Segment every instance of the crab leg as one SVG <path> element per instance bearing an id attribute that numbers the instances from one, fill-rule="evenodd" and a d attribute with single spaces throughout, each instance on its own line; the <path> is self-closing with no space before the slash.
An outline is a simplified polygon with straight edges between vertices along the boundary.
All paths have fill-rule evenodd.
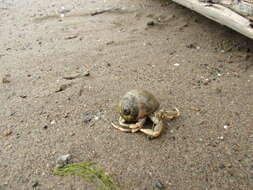
<path id="1" fill-rule="evenodd" d="M 121 125 L 116 125 L 113 123 L 111 123 L 113 127 L 120 130 L 124 132 L 131 132 L 133 133 L 139 131 L 140 128 L 142 128 L 146 120 L 146 118 L 141 119 L 135 124 L 128 124 L 124 123 L 126 122 L 121 116 L 119 119 L 119 124 Z"/>
<path id="2" fill-rule="evenodd" d="M 119 131 L 128 132 L 132 132 L 132 129 L 128 128 L 126 128 L 123 126 L 115 125 L 115 124 L 111 122 L 111 125 L 115 128 L 121 130 Z"/>
<path id="3" fill-rule="evenodd" d="M 123 119 L 120 115 L 119 122 L 120 126 L 123 126 L 120 128 L 125 127 L 127 127 L 122 129 L 125 131 L 128 129 L 130 130 L 128 131 L 133 133 L 138 131 L 139 130 L 139 126 L 138 128 L 134 127 L 136 128 L 132 128 L 130 127 L 136 124 L 126 124 L 125 121 L 126 123 L 125 119 Z M 141 127 L 142 127 L 144 123 L 143 123 Z"/>
<path id="4" fill-rule="evenodd" d="M 119 124 L 122 126 L 127 127 L 131 129 L 137 129 L 142 128 L 146 120 L 146 118 L 139 119 L 137 123 L 133 124 L 128 124 L 124 122 L 126 122 L 125 119 L 124 120 L 121 116 L 119 119 Z"/>
<path id="5" fill-rule="evenodd" d="M 172 119 L 176 118 L 180 116 L 180 112 L 175 106 L 174 108 L 174 112 L 162 111 L 161 110 L 162 116 L 162 118 L 167 119 Z"/>
<path id="6" fill-rule="evenodd" d="M 145 118 L 139 119 L 137 123 L 133 124 L 131 124 L 130 123 L 129 128 L 134 129 L 138 129 L 142 128 L 146 120 L 146 116 Z"/>
<path id="7" fill-rule="evenodd" d="M 119 124 L 124 127 L 131 128 L 129 127 L 130 125 L 131 124 L 127 124 L 125 120 L 126 119 L 123 119 L 120 115 L 119 120 Z"/>
<path id="8" fill-rule="evenodd" d="M 152 137 L 156 137 L 160 136 L 161 133 L 163 129 L 163 120 L 159 119 L 158 118 L 154 116 L 150 116 L 150 118 L 153 122 L 154 124 L 154 128 L 152 129 L 142 129 L 144 128 L 139 129 L 139 130 L 147 135 Z"/>

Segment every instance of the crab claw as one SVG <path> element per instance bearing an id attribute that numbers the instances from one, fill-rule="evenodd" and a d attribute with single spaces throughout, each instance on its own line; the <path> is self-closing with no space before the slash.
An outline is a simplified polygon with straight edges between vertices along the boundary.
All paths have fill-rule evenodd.
<path id="1" fill-rule="evenodd" d="M 163 121 L 155 117 L 151 116 L 150 118 L 154 123 L 154 127 L 153 129 L 149 129 L 145 128 L 145 129 L 143 128 L 139 130 L 144 133 L 151 138 L 154 138 L 159 137 L 164 127 L 164 125 Z"/>

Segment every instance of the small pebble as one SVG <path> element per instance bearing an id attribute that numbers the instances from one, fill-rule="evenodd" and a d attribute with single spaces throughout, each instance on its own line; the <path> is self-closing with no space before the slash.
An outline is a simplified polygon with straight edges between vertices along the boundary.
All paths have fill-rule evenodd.
<path id="1" fill-rule="evenodd" d="M 222 169 L 226 168 L 225 167 L 225 166 L 222 162 L 220 165 L 219 163 L 219 168 Z"/>
<path id="2" fill-rule="evenodd" d="M 60 92 L 65 90 L 70 86 L 68 84 L 64 84 L 60 86 L 59 89 L 58 89 L 54 92 Z"/>
<path id="3" fill-rule="evenodd" d="M 198 107 L 193 106 L 192 105 L 191 110 L 197 111 L 199 111 L 202 110 Z"/>
<path id="4" fill-rule="evenodd" d="M 110 45 L 114 43 L 114 41 L 110 41 L 105 43 L 107 44 L 105 45 Z"/>
<path id="5" fill-rule="evenodd" d="M 12 131 L 8 131 L 4 133 L 3 136 L 7 137 L 8 136 L 12 135 L 13 132 Z"/>
<path id="6" fill-rule="evenodd" d="M 63 39 L 67 40 L 74 39 L 78 37 L 78 35 L 71 35 L 73 36 L 68 36 Z"/>
<path id="7" fill-rule="evenodd" d="M 16 135 L 17 140 L 19 138 L 20 138 L 21 135 L 18 133 Z"/>
<path id="8" fill-rule="evenodd" d="M 56 166 L 57 168 L 61 168 L 65 166 L 65 165 L 69 163 L 72 158 L 73 157 L 69 154 L 67 154 L 65 155 L 59 156 L 56 161 L 57 165 Z"/>
<path id="9" fill-rule="evenodd" d="M 176 63 L 175 62 L 174 66 L 180 66 L 180 64 Z"/>
<path id="10" fill-rule="evenodd" d="M 38 180 L 37 182 L 36 180 L 34 183 L 33 181 L 32 188 L 36 188 L 39 184 Z"/>
<path id="11" fill-rule="evenodd" d="M 147 24 L 147 26 L 154 26 L 155 24 L 155 22 L 153 21 L 148 21 Z"/>
<path id="12" fill-rule="evenodd" d="M 9 116 L 13 116 L 17 113 L 16 112 L 12 112 L 12 114 L 11 112 Z"/>
<path id="13" fill-rule="evenodd" d="M 44 125 L 43 128 L 44 129 L 48 129 L 48 125 Z"/>
<path id="14" fill-rule="evenodd" d="M 6 75 L 2 78 L 2 83 L 10 83 L 11 82 L 10 79 L 10 75 L 8 74 Z"/>
<path id="15" fill-rule="evenodd" d="M 89 76 L 90 75 L 89 71 L 84 71 L 83 74 L 83 76 Z"/>
<path id="16" fill-rule="evenodd" d="M 166 189 L 165 188 L 165 186 L 160 182 L 162 181 L 158 180 L 155 182 L 155 187 L 160 190 Z"/>
<path id="17" fill-rule="evenodd" d="M 64 118 L 68 118 L 69 116 L 69 112 L 65 113 L 63 116 Z"/>
<path id="18" fill-rule="evenodd" d="M 89 112 L 85 113 L 85 114 L 83 122 L 86 124 L 90 122 L 91 122 L 94 117 L 92 113 L 90 112 Z"/>
<path id="19" fill-rule="evenodd" d="M 194 44 L 192 43 L 187 45 L 186 46 L 186 47 L 192 49 L 196 49 L 198 47 Z"/>

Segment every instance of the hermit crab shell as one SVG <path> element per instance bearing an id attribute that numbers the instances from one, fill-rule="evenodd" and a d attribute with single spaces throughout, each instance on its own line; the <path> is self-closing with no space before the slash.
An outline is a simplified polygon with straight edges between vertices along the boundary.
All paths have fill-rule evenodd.
<path id="1" fill-rule="evenodd" d="M 135 90 L 128 91 L 122 98 L 120 101 L 118 106 L 119 112 L 122 118 L 129 122 L 133 121 L 137 121 L 137 120 L 145 117 L 153 113 L 158 109 L 160 105 L 156 98 L 149 92 L 145 90 Z"/>

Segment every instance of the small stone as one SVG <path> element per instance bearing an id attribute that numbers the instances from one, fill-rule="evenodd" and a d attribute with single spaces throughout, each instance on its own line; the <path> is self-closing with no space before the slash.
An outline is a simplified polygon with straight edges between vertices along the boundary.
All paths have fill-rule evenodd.
<path id="1" fill-rule="evenodd" d="M 72 156 L 69 154 L 65 154 L 67 155 L 63 155 L 57 158 L 56 163 L 57 163 L 56 167 L 58 168 L 62 168 L 63 167 L 67 164 L 69 164 L 71 159 L 72 159 Z"/>
<path id="2" fill-rule="evenodd" d="M 192 106 L 191 109 L 195 111 L 199 111 L 202 110 L 198 107 Z"/>
<path id="3" fill-rule="evenodd" d="M 63 39 L 67 40 L 74 39 L 78 37 L 78 35 L 73 35 L 71 36 L 66 37 Z"/>
<path id="4" fill-rule="evenodd" d="M 69 114 L 69 112 L 65 113 L 63 116 L 64 118 L 68 118 Z"/>
<path id="5" fill-rule="evenodd" d="M 51 125 L 53 125 L 57 123 L 55 122 L 57 121 L 53 120 L 51 121 Z"/>
<path id="6" fill-rule="evenodd" d="M 21 135 L 18 133 L 16 135 L 17 140 L 19 138 L 20 138 Z"/>
<path id="7" fill-rule="evenodd" d="M 186 45 L 186 47 L 192 49 L 196 49 L 196 45 L 191 43 L 191 44 Z"/>
<path id="8" fill-rule="evenodd" d="M 12 135 L 13 132 L 12 131 L 8 131 L 4 133 L 3 136 L 7 137 L 8 136 Z"/>
<path id="9" fill-rule="evenodd" d="M 44 125 L 43 128 L 44 129 L 48 129 L 48 125 Z"/>
<path id="10" fill-rule="evenodd" d="M 224 169 L 226 167 L 222 162 L 220 165 L 219 163 L 219 168 L 222 169 Z"/>
<path id="11" fill-rule="evenodd" d="M 210 81 L 209 79 L 204 79 L 206 80 L 202 83 L 205 85 L 208 85 Z"/>
<path id="12" fill-rule="evenodd" d="M 16 113 L 17 112 L 11 112 L 9 116 L 14 116 Z"/>
<path id="13" fill-rule="evenodd" d="M 224 125 L 224 129 L 227 129 L 229 126 L 228 125 Z"/>
<path id="14" fill-rule="evenodd" d="M 73 84 L 64 84 L 60 86 L 59 89 L 58 89 L 54 92 L 58 93 L 56 92 L 61 92 L 65 90 L 71 86 Z"/>
<path id="15" fill-rule="evenodd" d="M 75 136 L 75 133 L 71 133 L 71 136 Z"/>
<path id="16" fill-rule="evenodd" d="M 155 187 L 160 190 L 164 190 L 165 188 L 165 186 L 160 182 L 162 181 L 158 180 L 156 181 L 155 182 Z"/>
<path id="17" fill-rule="evenodd" d="M 177 67 L 181 65 L 177 63 L 175 63 L 174 66 L 178 66 Z"/>
<path id="18" fill-rule="evenodd" d="M 83 76 L 89 76 L 90 75 L 89 71 L 84 71 Z"/>
<path id="19" fill-rule="evenodd" d="M 147 43 L 143 43 L 144 46 L 152 46 L 152 43 L 148 42 Z"/>
<path id="20" fill-rule="evenodd" d="M 68 86 L 66 84 L 62 84 L 64 85 L 61 85 L 59 89 L 54 92 L 60 92 L 66 90 Z"/>
<path id="21" fill-rule="evenodd" d="M 90 112 L 89 112 L 85 113 L 85 114 L 83 122 L 86 124 L 90 122 L 91 122 L 94 117 L 92 113 Z"/>
<path id="22" fill-rule="evenodd" d="M 155 22 L 153 21 L 148 21 L 147 24 L 147 26 L 154 26 L 155 24 Z"/>
<path id="23" fill-rule="evenodd" d="M 27 98 L 27 95 L 21 95 L 18 97 L 25 98 L 23 99 Z"/>
<path id="24" fill-rule="evenodd" d="M 2 78 L 2 83 L 10 83 L 11 81 L 10 80 L 10 76 L 11 75 L 7 74 Z"/>
<path id="25" fill-rule="evenodd" d="M 105 43 L 107 44 L 105 45 L 110 45 L 116 42 L 113 41 L 110 41 Z"/>
<path id="26" fill-rule="evenodd" d="M 34 183 L 33 181 L 32 188 L 36 188 L 39 184 L 38 180 L 37 182 L 36 180 Z"/>

